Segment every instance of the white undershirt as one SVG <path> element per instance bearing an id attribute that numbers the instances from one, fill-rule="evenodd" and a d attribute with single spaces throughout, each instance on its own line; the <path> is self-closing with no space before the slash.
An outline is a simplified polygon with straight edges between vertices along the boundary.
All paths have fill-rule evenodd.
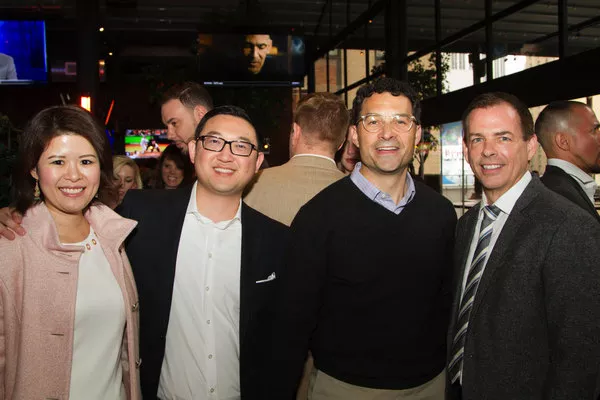
<path id="1" fill-rule="evenodd" d="M 192 191 L 182 230 L 176 263 L 176 269 L 165 351 L 157 397 L 166 400 L 200 400 L 204 399 L 227 400 L 240 399 L 239 364 L 240 267 L 241 261 L 241 201 L 236 215 L 232 220 L 215 223 L 200 214 L 196 208 L 196 183 Z"/>
<path id="2" fill-rule="evenodd" d="M 126 320 L 123 295 L 109 263 L 99 243 L 98 239 L 90 226 L 90 235 L 82 242 L 72 244 L 86 247 L 79 261 L 79 268 L 76 300 L 72 366 L 69 398 L 73 400 L 117 400 L 126 398 L 122 380 L 122 370 L 120 362 L 122 342 Z"/>

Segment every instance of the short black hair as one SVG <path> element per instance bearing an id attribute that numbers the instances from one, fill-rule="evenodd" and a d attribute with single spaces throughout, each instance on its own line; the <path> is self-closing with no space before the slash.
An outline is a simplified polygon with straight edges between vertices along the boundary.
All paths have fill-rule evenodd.
<path id="1" fill-rule="evenodd" d="M 200 135 L 206 124 L 210 119 L 219 115 L 227 115 L 243 119 L 251 125 L 254 129 L 256 134 L 258 151 L 262 151 L 262 137 L 258 131 L 255 127 L 251 119 L 244 109 L 236 106 L 230 105 L 223 105 L 215 108 L 207 112 L 201 120 L 197 126 L 195 132 L 195 139 L 197 140 L 200 136 Z"/>
<path id="2" fill-rule="evenodd" d="M 473 111 L 477 109 L 484 109 L 503 104 L 507 104 L 516 111 L 519 116 L 524 141 L 528 141 L 534 134 L 534 125 L 531 113 L 526 105 L 519 99 L 515 96 L 511 94 L 503 92 L 490 92 L 481 94 L 474 98 L 469 104 L 464 112 L 462 117 L 463 135 L 463 139 L 466 143 L 468 132 L 468 118 Z"/>
<path id="3" fill-rule="evenodd" d="M 192 109 L 197 106 L 202 106 L 209 111 L 213 108 L 213 102 L 212 98 L 206 89 L 201 85 L 195 82 L 188 81 L 171 87 L 162 95 L 161 105 L 163 105 L 169 101 L 174 99 L 178 100 L 186 107 Z"/>
<path id="4" fill-rule="evenodd" d="M 362 105 L 366 98 L 370 97 L 375 93 L 389 93 L 395 96 L 404 96 L 410 100 L 412 107 L 412 111 L 413 115 L 416 119 L 418 125 L 420 125 L 421 107 L 420 101 L 417 93 L 408 82 L 402 81 L 388 77 L 382 77 L 370 83 L 366 84 L 359 88 L 354 99 L 352 108 L 353 114 L 352 124 L 357 124 L 362 111 Z"/>
<path id="5" fill-rule="evenodd" d="M 547 105 L 539 115 L 535 123 L 535 131 L 538 136 L 538 139 L 543 149 L 547 152 L 552 150 L 552 141 L 555 133 L 562 131 L 567 131 L 571 132 L 573 128 L 569 121 L 572 119 L 574 110 L 578 107 L 589 108 L 586 104 L 574 101 L 555 101 Z"/>

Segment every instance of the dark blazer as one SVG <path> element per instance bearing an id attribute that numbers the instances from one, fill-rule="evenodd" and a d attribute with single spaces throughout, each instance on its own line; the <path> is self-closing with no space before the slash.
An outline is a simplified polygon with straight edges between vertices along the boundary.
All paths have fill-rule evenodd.
<path id="1" fill-rule="evenodd" d="M 463 370 L 462 398 L 466 400 L 547 399 L 596 399 L 599 394 L 600 341 L 600 227 L 589 215 L 567 200 L 546 188 L 534 177 L 516 203 L 504 226 L 488 260 L 476 294 L 467 332 Z M 450 349 L 455 328 L 464 269 L 479 210 L 476 205 L 458 221 L 455 254 L 455 291 L 448 343 Z"/>
<path id="2" fill-rule="evenodd" d="M 585 210 L 589 213 L 600 223 L 600 216 L 595 209 L 595 207 L 585 192 L 575 179 L 570 176 L 570 175 L 560 168 L 554 166 L 548 165 L 541 180 L 548 188 L 565 197 Z"/>
<path id="3" fill-rule="evenodd" d="M 169 319 L 177 255 L 181 232 L 192 187 L 182 189 L 129 191 L 118 211 L 124 216 L 139 221 L 138 225 L 126 242 L 126 251 L 130 260 L 139 292 L 140 314 L 140 353 L 142 364 L 140 370 L 143 399 L 156 399 L 165 348 L 165 343 Z M 278 276 L 288 241 L 288 228 L 242 203 L 242 236 L 240 294 L 240 383 L 242 399 L 258 399 L 256 383 L 262 370 L 265 350 L 269 345 L 269 336 L 271 329 L 273 298 L 277 280 L 259 284 L 255 282 L 268 278 L 273 272 Z"/>

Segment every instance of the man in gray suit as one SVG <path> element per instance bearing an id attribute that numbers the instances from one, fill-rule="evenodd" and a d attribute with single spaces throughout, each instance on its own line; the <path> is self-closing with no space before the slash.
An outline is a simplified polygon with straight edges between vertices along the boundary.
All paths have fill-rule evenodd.
<path id="1" fill-rule="evenodd" d="M 3 53 L 0 53 L 0 80 L 16 80 L 18 79 L 15 65 L 12 57 Z"/>
<path id="2" fill-rule="evenodd" d="M 535 130 L 539 138 L 540 143 L 548 158 L 548 165 L 541 180 L 550 189 L 562 195 L 588 212 L 600 223 L 600 217 L 594 207 L 594 194 L 597 188 L 597 184 L 589 174 L 600 173 L 600 124 L 594 112 L 590 107 L 583 103 L 572 101 L 558 101 L 550 104 L 543 110 L 536 121 Z"/>
<path id="3" fill-rule="evenodd" d="M 458 221 L 455 254 L 456 279 L 453 309 L 448 341 L 449 353 L 448 358 L 449 398 L 469 400 L 542 399 L 597 399 L 600 392 L 599 380 L 600 350 L 600 245 L 600 227 L 585 211 L 548 189 L 528 172 L 528 163 L 536 151 L 537 140 L 533 130 L 533 120 L 526 106 L 514 96 L 503 93 L 488 93 L 479 96 L 472 101 L 463 115 L 464 153 L 475 175 L 483 185 L 483 198 L 481 204 L 473 208 Z"/>

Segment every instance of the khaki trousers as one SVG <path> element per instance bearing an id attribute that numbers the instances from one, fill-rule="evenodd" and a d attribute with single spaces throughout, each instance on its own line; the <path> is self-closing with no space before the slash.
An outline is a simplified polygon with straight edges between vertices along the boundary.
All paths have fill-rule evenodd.
<path id="1" fill-rule="evenodd" d="M 444 400 L 445 396 L 445 370 L 433 379 L 419 386 L 413 388 L 401 390 L 391 390 L 367 388 L 353 385 L 336 379 L 314 368 L 310 378 L 308 393 L 308 400 Z"/>

